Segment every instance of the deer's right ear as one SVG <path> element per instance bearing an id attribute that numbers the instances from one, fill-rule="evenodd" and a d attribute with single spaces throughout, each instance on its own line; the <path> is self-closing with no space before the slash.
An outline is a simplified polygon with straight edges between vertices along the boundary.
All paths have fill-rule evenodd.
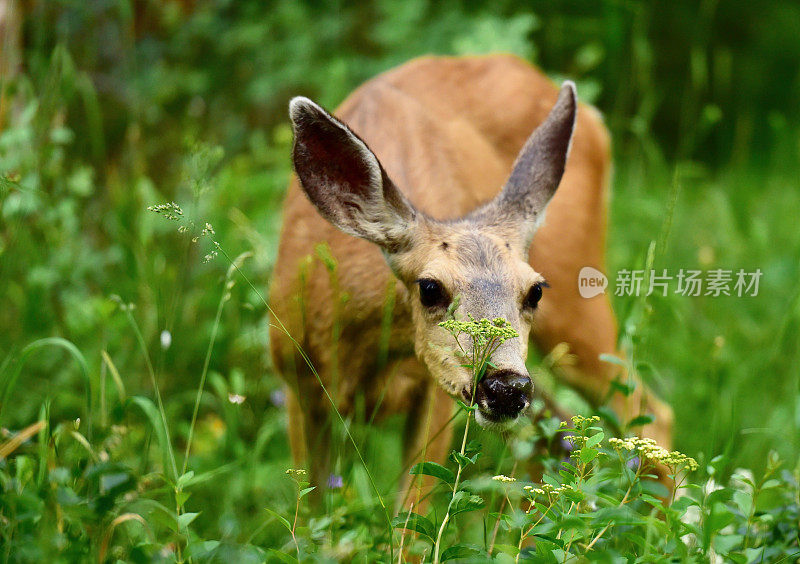
<path id="1" fill-rule="evenodd" d="M 409 229 L 416 216 L 414 208 L 390 180 L 375 155 L 363 141 L 345 125 L 309 99 L 295 96 L 290 103 L 290 116 L 294 129 L 293 163 L 304 191 L 323 217 L 343 231 L 375 243 L 390 251 L 398 250 L 408 243 Z"/>

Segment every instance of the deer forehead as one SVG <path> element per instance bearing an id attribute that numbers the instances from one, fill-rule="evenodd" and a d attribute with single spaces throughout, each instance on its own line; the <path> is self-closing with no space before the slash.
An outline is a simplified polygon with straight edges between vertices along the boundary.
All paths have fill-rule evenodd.
<path id="1" fill-rule="evenodd" d="M 438 280 L 449 289 L 478 294 L 483 292 L 515 294 L 521 288 L 525 288 L 544 279 L 526 261 L 519 251 L 500 236 L 477 225 L 463 224 L 457 225 L 439 225 L 425 233 L 423 239 L 418 241 L 407 254 L 401 268 L 413 279 L 430 278 Z"/>

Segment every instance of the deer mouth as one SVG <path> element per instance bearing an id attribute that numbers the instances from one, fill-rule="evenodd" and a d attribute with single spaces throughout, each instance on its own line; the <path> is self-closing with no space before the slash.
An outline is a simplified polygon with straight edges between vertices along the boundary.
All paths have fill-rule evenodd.
<path id="1" fill-rule="evenodd" d="M 476 421 L 482 428 L 497 431 L 504 431 L 511 427 L 521 418 L 526 414 L 531 402 L 526 398 L 518 409 L 514 409 L 509 411 L 503 410 L 498 411 L 491 409 L 479 391 L 473 404 L 473 395 L 470 389 L 462 389 L 461 395 L 465 403 L 477 407 L 474 412 Z"/>
<path id="2" fill-rule="evenodd" d="M 514 426 L 522 418 L 522 414 L 513 417 L 501 416 L 486 410 L 479 408 L 475 412 L 475 419 L 479 426 L 484 429 L 496 432 L 501 432 L 506 431 Z"/>

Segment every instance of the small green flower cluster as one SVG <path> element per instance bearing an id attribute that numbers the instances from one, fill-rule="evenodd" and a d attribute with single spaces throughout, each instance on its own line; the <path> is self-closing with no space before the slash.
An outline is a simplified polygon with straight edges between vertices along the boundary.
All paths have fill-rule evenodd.
<path id="1" fill-rule="evenodd" d="M 286 474 L 290 476 L 294 479 L 299 479 L 304 477 L 307 475 L 307 471 L 304 469 L 294 469 L 290 468 L 285 471 L 285 475 Z"/>
<path id="2" fill-rule="evenodd" d="M 178 204 L 174 202 L 150 206 L 146 209 L 160 215 L 165 218 L 170 220 L 179 221 L 183 218 L 183 210 Z"/>
<path id="3" fill-rule="evenodd" d="M 212 250 L 211 252 L 206 255 L 205 256 L 203 260 L 204 264 L 205 263 L 209 262 L 218 256 L 218 251 L 216 250 Z M 216 241 L 212 241 L 216 249 L 220 249 L 221 248 L 218 242 Z"/>
<path id="4" fill-rule="evenodd" d="M 455 337 L 463 333 L 470 335 L 473 339 L 475 348 L 480 348 L 485 346 L 491 342 L 501 343 L 509 339 L 518 337 L 519 335 L 515 329 L 503 318 L 496 318 L 491 321 L 485 318 L 476 321 L 471 314 L 468 314 L 469 321 L 459 321 L 455 319 L 449 319 L 439 324 L 439 326 L 445 329 Z"/>
<path id="5" fill-rule="evenodd" d="M 161 204 L 150 206 L 147 209 L 169 220 L 182 222 L 178 229 L 179 233 L 187 233 L 191 230 L 196 232 L 197 226 L 192 220 L 185 217 L 182 208 L 174 201 L 169 203 Z M 202 237 L 207 236 L 212 237 L 217 235 L 211 223 L 205 222 L 203 227 L 199 235 L 192 237 L 192 242 L 195 243 Z M 221 246 L 216 240 L 211 239 L 215 249 L 204 256 L 203 261 L 205 263 L 209 262 L 217 257 Z"/>
<path id="6" fill-rule="evenodd" d="M 669 451 L 657 445 L 654 439 L 646 438 L 630 437 L 625 439 L 613 438 L 609 438 L 609 443 L 615 450 L 620 451 L 624 449 L 632 452 L 636 451 L 643 460 L 647 460 L 654 463 L 658 463 L 675 468 L 688 468 L 690 472 L 697 470 L 698 464 L 695 459 L 688 456 L 677 451 Z"/>

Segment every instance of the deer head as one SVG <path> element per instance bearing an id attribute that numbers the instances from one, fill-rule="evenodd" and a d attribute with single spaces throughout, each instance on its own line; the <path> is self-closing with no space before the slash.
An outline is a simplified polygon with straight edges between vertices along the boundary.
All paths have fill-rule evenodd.
<path id="1" fill-rule="evenodd" d="M 492 356 L 492 365 L 476 388 L 477 420 L 483 426 L 506 424 L 528 410 L 533 387 L 525 363 L 531 325 L 546 282 L 527 262 L 529 244 L 563 175 L 575 122 L 577 103 L 574 85 L 566 81 L 549 116 L 533 133 L 519 153 L 507 182 L 496 198 L 458 220 L 438 221 L 418 211 L 396 187 L 369 146 L 346 126 L 308 98 L 296 97 L 289 104 L 295 135 L 293 162 L 304 191 L 319 213 L 339 229 L 380 246 L 393 273 L 403 282 L 409 293 L 414 324 L 416 353 L 439 384 L 452 395 L 472 401 L 472 375 L 451 336 L 437 324 L 445 319 L 452 301 L 459 295 L 455 317 L 505 318 L 520 335 L 503 343 Z M 469 351 L 472 346 L 468 336 L 463 336 L 462 348 Z"/>

